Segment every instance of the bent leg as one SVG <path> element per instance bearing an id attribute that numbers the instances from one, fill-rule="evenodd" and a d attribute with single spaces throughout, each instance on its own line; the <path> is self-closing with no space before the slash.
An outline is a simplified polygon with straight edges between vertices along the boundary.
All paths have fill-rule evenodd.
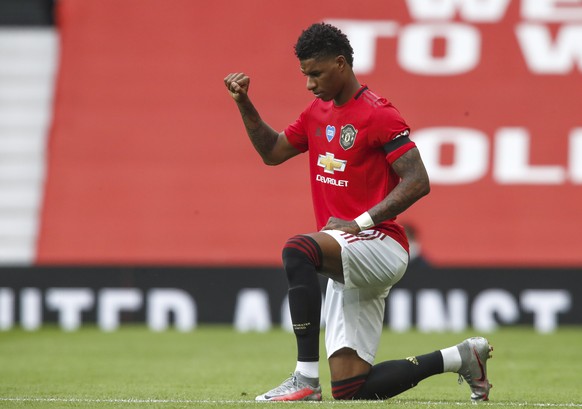
<path id="1" fill-rule="evenodd" d="M 342 256 L 342 248 L 335 238 L 325 233 L 320 232 L 316 233 L 313 233 L 306 235 L 315 241 L 321 249 L 321 264 L 318 269 L 318 273 L 340 283 L 344 283 Z"/>
<path id="2" fill-rule="evenodd" d="M 438 351 L 419 356 L 398 360 L 385 361 L 372 367 L 362 387 L 354 394 L 353 399 L 370 400 L 385 399 L 390 398 L 414 387 L 422 380 L 437 374 L 443 373 L 443 362 L 441 353 Z"/>
<path id="3" fill-rule="evenodd" d="M 360 358 L 355 350 L 348 348 L 342 348 L 331 355 L 328 360 L 330 369 L 332 390 L 332 396 L 336 399 L 353 399 L 353 397 L 360 389 L 365 382 L 371 367 L 369 363 Z"/>
<path id="4" fill-rule="evenodd" d="M 342 348 L 331 355 L 328 360 L 330 371 L 332 381 L 338 381 L 354 377 L 360 375 L 367 375 L 371 369 L 372 365 L 360 358 L 355 350 L 348 348 Z"/>
<path id="5" fill-rule="evenodd" d="M 399 360 L 386 361 L 376 365 L 372 366 L 360 358 L 354 350 L 346 348 L 335 353 L 329 358 L 332 386 L 332 394 L 335 399 L 378 400 L 390 398 L 416 386 L 420 381 L 430 376 L 444 372 L 442 354 L 438 351 L 428 354 Z"/>
<path id="6" fill-rule="evenodd" d="M 285 245 L 282 254 L 284 268 L 287 276 L 289 287 L 288 291 L 290 310 L 294 332 L 296 336 L 297 344 L 298 362 L 319 362 L 319 341 L 321 306 L 321 291 L 316 269 L 321 265 L 321 250 L 317 242 L 307 236 L 298 235 L 289 239 Z M 315 365 L 311 365 L 313 369 L 311 375 L 315 375 Z"/>
<path id="7" fill-rule="evenodd" d="M 377 232 L 366 232 L 356 237 L 337 232 L 325 233 L 330 234 L 342 247 L 341 255 L 343 268 L 344 285 L 334 282 L 328 283 L 325 309 L 326 325 L 326 342 L 332 382 L 332 392 L 335 399 L 365 399 L 370 400 L 385 399 L 401 393 L 413 387 L 419 382 L 429 376 L 443 372 L 443 358 L 439 351 L 430 354 L 399 360 L 388 361 L 372 366 L 382 331 L 386 298 L 391 288 L 403 276 L 408 260 L 408 254 L 399 244 Z"/>

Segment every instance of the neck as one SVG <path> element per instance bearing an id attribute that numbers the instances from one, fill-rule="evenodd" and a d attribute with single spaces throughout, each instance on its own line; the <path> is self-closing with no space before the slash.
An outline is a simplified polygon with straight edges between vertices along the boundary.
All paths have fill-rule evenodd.
<path id="1" fill-rule="evenodd" d="M 350 80 L 346 83 L 342 90 L 334 99 L 334 103 L 336 106 L 340 106 L 344 104 L 354 97 L 361 87 L 360 83 L 355 76 L 352 76 Z"/>

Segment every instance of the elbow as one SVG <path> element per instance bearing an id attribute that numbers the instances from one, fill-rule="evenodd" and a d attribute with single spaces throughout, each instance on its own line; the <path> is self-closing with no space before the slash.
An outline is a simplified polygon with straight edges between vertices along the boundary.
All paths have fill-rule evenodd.
<path id="1" fill-rule="evenodd" d="M 289 158 L 284 155 L 273 151 L 266 154 L 261 155 L 262 160 L 265 165 L 270 166 L 276 166 L 281 164 L 284 162 Z"/>
<path id="2" fill-rule="evenodd" d="M 423 197 L 429 194 L 431 190 L 430 184 L 427 178 L 426 183 L 423 184 L 420 194 L 421 192 L 421 197 Z"/>
<path id="3" fill-rule="evenodd" d="M 263 163 L 268 166 L 276 166 L 283 162 L 270 157 L 262 157 Z"/>
<path id="4" fill-rule="evenodd" d="M 424 177 L 424 178 L 419 179 L 416 185 L 416 192 L 417 200 L 429 194 L 431 189 L 430 184 L 428 177 Z"/>

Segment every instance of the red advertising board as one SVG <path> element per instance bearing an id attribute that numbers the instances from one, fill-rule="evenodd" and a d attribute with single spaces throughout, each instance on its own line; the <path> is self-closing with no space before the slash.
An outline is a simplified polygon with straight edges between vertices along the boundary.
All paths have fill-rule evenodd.
<path id="1" fill-rule="evenodd" d="M 48 168 L 36 264 L 129 264 L 278 265 L 282 243 L 291 235 L 313 231 L 315 225 L 311 207 L 307 154 L 277 167 L 265 167 L 247 139 L 237 110 L 221 82 L 228 72 L 243 71 L 251 76 L 251 95 L 263 118 L 279 131 L 294 120 L 311 100 L 292 48 L 303 27 L 323 20 L 337 25 L 349 36 L 355 51 L 354 68 L 361 81 L 393 102 L 407 119 L 431 177 L 432 192 L 398 219 L 416 226 L 426 256 L 438 266 L 581 266 L 582 258 L 582 3 L 551 0 L 369 0 L 355 4 L 350 1 L 252 1 L 242 6 L 223 0 L 210 2 L 137 0 L 58 1 L 61 56 L 49 145 Z"/>

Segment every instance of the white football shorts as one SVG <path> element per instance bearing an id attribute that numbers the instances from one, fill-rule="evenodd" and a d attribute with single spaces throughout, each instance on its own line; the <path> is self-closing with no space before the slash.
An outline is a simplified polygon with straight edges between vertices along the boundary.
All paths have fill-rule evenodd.
<path id="1" fill-rule="evenodd" d="M 373 365 L 383 327 L 385 307 L 385 299 L 393 285 L 397 283 L 405 273 L 409 258 L 405 249 L 392 238 L 378 231 L 366 230 L 356 236 L 337 230 L 325 230 L 324 232 L 335 238 L 342 248 L 341 253 L 345 285 L 330 279 L 328 282 L 324 307 L 325 330 L 325 340 L 328 359 L 337 350 L 347 347 L 357 351 L 359 357 Z"/>

